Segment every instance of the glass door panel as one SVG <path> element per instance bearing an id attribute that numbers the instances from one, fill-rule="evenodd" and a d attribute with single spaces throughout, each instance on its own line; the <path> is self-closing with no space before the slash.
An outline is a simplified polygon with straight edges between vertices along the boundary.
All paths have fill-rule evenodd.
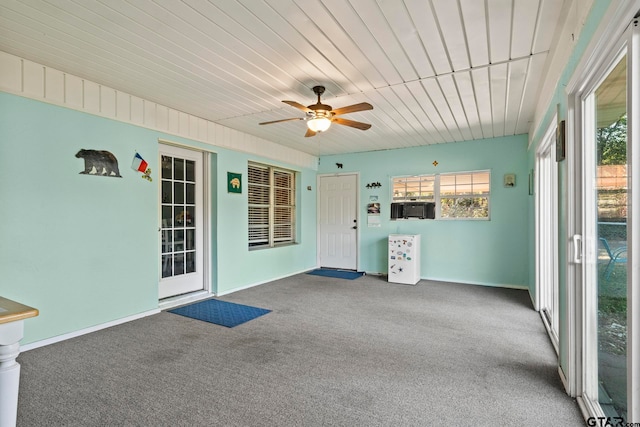
<path id="1" fill-rule="evenodd" d="M 626 105 L 627 83 L 627 56 L 619 60 L 596 89 L 589 104 L 593 109 L 593 153 L 589 156 L 591 164 L 585 167 L 586 172 L 591 170 L 595 179 L 587 180 L 593 188 L 587 189 L 592 194 L 586 200 L 593 200 L 588 217 L 590 222 L 586 234 L 590 247 L 587 251 L 586 275 L 587 283 L 586 314 L 592 325 L 587 330 L 585 343 L 588 354 L 592 355 L 586 367 L 591 373 L 587 378 L 587 389 L 591 391 L 593 400 L 597 393 L 597 401 L 606 416 L 627 419 L 627 236 L 628 209 L 627 172 L 627 114 Z"/>
<path id="2" fill-rule="evenodd" d="M 161 149 L 161 181 L 160 185 L 161 241 L 160 267 L 161 271 L 159 290 L 160 299 L 203 289 L 203 219 L 202 192 L 202 153 L 175 147 L 166 146 Z"/>

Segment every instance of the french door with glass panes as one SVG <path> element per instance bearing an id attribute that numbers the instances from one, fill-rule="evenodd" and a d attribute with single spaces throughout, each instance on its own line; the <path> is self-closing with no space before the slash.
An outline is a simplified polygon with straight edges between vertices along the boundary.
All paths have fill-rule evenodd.
<path id="1" fill-rule="evenodd" d="M 159 298 L 161 299 L 188 293 L 204 289 L 204 253 L 203 164 L 203 153 L 173 146 L 160 145 L 160 166 L 161 170 L 159 187 L 160 195 L 160 267 Z"/>

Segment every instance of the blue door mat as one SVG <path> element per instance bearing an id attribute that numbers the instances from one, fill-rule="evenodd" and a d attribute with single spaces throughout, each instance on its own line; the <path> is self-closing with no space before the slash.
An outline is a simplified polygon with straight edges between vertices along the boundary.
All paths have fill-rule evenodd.
<path id="1" fill-rule="evenodd" d="M 272 311 L 271 310 L 239 304 L 212 299 L 203 301 L 170 310 L 168 312 L 191 318 L 231 328 L 244 323 L 268 313 Z"/>
<path id="2" fill-rule="evenodd" d="M 359 272 L 343 270 L 338 270 L 332 269 L 323 268 L 319 269 L 316 269 L 307 273 L 308 274 L 327 277 L 338 278 L 352 280 L 356 279 L 364 275 L 364 272 Z"/>

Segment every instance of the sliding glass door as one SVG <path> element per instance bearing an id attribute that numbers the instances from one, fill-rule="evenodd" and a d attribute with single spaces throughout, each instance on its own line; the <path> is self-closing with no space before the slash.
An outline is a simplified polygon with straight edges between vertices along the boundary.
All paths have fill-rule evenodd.
<path id="1" fill-rule="evenodd" d="M 559 309 L 558 248 L 558 178 L 555 154 L 556 126 L 556 120 L 552 120 L 553 125 L 547 132 L 537 152 L 536 158 L 535 181 L 536 229 L 536 271 L 537 307 L 557 353 L 559 349 Z"/>
<path id="2" fill-rule="evenodd" d="M 628 284 L 627 269 L 628 252 L 627 239 L 628 208 L 627 161 L 627 114 L 626 105 L 627 83 L 627 58 L 626 54 L 616 60 L 605 77 L 585 101 L 585 132 L 591 132 L 589 152 L 585 157 L 585 173 L 594 178 L 587 181 L 585 202 L 589 204 L 584 211 L 589 221 L 585 224 L 588 248 L 585 261 L 585 276 L 586 281 L 585 310 L 587 314 L 586 361 L 589 372 L 586 379 L 587 395 L 593 400 L 597 400 L 605 415 L 614 418 L 627 419 L 627 288 Z"/>
<path id="3" fill-rule="evenodd" d="M 583 407 L 592 418 L 604 417 L 612 425 L 623 425 L 628 422 L 640 422 L 639 333 L 638 275 L 639 257 L 633 253 L 639 247 L 640 229 L 639 198 L 640 179 L 638 175 L 640 142 L 639 134 L 640 76 L 637 22 L 633 22 L 608 58 L 585 86 L 585 90 L 580 97 L 580 130 L 582 182 L 575 184 L 582 186 L 581 217 L 581 235 L 577 236 L 582 242 L 582 251 L 575 256 L 582 264 L 577 294 L 580 311 L 576 317 L 580 336 L 577 342 L 581 376 L 577 393 Z"/>

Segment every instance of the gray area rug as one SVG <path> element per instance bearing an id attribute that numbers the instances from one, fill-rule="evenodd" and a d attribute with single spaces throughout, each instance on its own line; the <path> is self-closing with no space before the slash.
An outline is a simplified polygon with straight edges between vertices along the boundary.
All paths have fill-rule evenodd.
<path id="1" fill-rule="evenodd" d="M 231 330 L 166 312 L 21 354 L 17 360 L 23 365 L 17 426 L 347 426 L 574 426 L 585 425 L 576 402 L 564 393 L 557 371 L 556 356 L 526 291 L 423 281 L 414 286 L 387 283 L 383 278 L 367 276 L 351 281 L 302 274 L 228 295 L 222 299 L 242 304 L 271 307 L 273 312 Z"/>

